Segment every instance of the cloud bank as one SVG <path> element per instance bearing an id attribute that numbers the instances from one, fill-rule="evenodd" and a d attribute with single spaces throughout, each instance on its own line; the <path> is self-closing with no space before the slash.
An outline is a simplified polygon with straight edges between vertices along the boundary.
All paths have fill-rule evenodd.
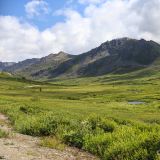
<path id="1" fill-rule="evenodd" d="M 86 51 L 97 46 L 107 40 L 110 40 L 114 38 L 124 37 L 140 38 L 151 39 L 160 42 L 160 0 L 92 0 L 88 1 L 84 0 L 79 0 L 79 3 L 85 3 L 85 8 L 83 14 L 81 14 L 76 10 L 70 9 L 66 9 L 61 12 L 65 18 L 64 22 L 57 23 L 50 27 L 42 31 L 30 24 L 22 22 L 17 18 L 12 16 L 0 16 L 0 61 L 17 61 L 22 60 L 27 58 L 38 57 L 44 56 L 50 53 L 55 53 L 61 50 L 73 54 L 78 54 Z M 35 12 L 31 12 L 33 15 L 38 13 Z"/>

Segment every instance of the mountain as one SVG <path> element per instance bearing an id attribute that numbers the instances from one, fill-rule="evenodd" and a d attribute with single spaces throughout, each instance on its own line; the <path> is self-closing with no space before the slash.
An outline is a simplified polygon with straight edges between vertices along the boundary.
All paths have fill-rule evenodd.
<path id="1" fill-rule="evenodd" d="M 52 69 L 52 70 L 62 63 L 76 56 L 72 55 L 71 55 L 61 51 L 62 52 L 60 52 L 56 54 L 51 54 L 45 57 L 43 57 L 39 59 L 30 59 L 17 63 L 10 67 L 6 68 L 6 71 L 14 72 L 14 73 L 25 77 L 34 79 L 35 78 L 37 79 L 47 77 L 49 73 L 47 72 Z"/>
<path id="2" fill-rule="evenodd" d="M 7 67 L 11 66 L 16 63 L 12 62 L 0 62 L 0 71 L 2 71 Z"/>
<path id="3" fill-rule="evenodd" d="M 36 59 L 26 60 L 5 68 L 7 71 L 11 71 L 15 73 L 29 78 L 36 79 L 44 79 L 42 78 L 49 79 L 59 77 L 77 77 L 92 76 L 96 76 L 103 75 L 109 73 L 123 73 L 149 67 L 149 66 L 154 64 L 160 57 L 160 45 L 153 41 L 147 41 L 143 39 L 139 40 L 127 38 L 121 38 L 105 42 L 98 47 L 91 50 L 85 53 L 76 56 L 68 54 L 63 52 L 59 52 L 58 54 L 51 54 L 47 56 L 40 59 Z"/>
<path id="4" fill-rule="evenodd" d="M 77 56 L 73 59 L 61 64 L 58 68 L 55 69 L 50 72 L 50 78 L 53 77 L 67 76 L 71 77 L 92 76 L 96 76 L 105 74 L 113 72 L 126 72 L 146 67 L 153 63 L 159 56 L 160 58 L 160 45 L 155 42 L 151 41 L 147 41 L 143 39 L 139 40 L 132 39 L 128 38 L 120 38 L 122 39 L 117 39 L 110 41 L 108 41 L 102 44 L 98 47 L 89 51 L 89 52 L 84 53 Z"/>
<path id="5" fill-rule="evenodd" d="M 3 69 L 8 72 L 18 73 L 16 72 L 23 70 L 28 67 L 32 65 L 33 64 L 34 64 L 40 60 L 37 58 L 32 58 L 34 59 L 29 59 L 16 63 L 11 64 L 13 65 L 7 66 Z"/>

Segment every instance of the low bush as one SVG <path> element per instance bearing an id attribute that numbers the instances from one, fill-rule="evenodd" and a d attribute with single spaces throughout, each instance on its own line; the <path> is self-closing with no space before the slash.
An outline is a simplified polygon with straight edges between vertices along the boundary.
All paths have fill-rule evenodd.
<path id="1" fill-rule="evenodd" d="M 92 135 L 90 134 L 85 136 L 84 140 L 84 144 L 83 148 L 88 151 L 92 153 L 101 157 L 103 157 L 105 150 L 109 145 L 111 142 L 111 136 L 109 132 L 109 134 L 103 133 L 105 134 Z"/>
<path id="2" fill-rule="evenodd" d="M 41 109 L 39 107 L 32 105 L 33 106 L 29 105 L 31 106 L 24 105 L 22 106 L 20 106 L 19 109 L 22 113 L 29 114 L 37 114 L 41 112 Z"/>
<path id="3" fill-rule="evenodd" d="M 76 120 L 64 115 L 59 115 L 52 112 L 41 112 L 40 109 L 36 111 L 36 108 L 34 111 L 34 107 L 28 106 L 30 107 L 24 106 L 7 113 L 11 118 L 17 130 L 22 133 L 25 134 L 37 136 L 50 136 L 52 137 L 42 139 L 41 145 L 54 148 L 59 144 L 61 149 L 61 144 L 60 142 L 83 149 L 92 153 L 100 157 L 105 160 L 153 160 L 157 159 L 157 153 L 160 148 L 160 127 L 157 123 L 153 124 L 136 121 L 125 120 L 117 119 L 111 119 L 94 115 L 92 115 L 87 118 L 81 120 L 76 119 Z M 56 136 L 60 141 L 58 141 L 52 138 Z"/>
<path id="4" fill-rule="evenodd" d="M 116 127 L 117 126 L 116 122 L 115 122 L 112 120 L 106 119 L 108 118 L 103 118 L 99 116 L 96 115 L 92 115 L 88 118 L 88 122 L 91 126 L 92 130 L 96 129 L 98 127 L 102 129 L 106 132 L 113 132 L 113 131 Z"/>
<path id="5" fill-rule="evenodd" d="M 160 146 L 160 140 L 159 142 L 160 136 L 160 129 L 157 133 L 157 129 L 155 128 L 149 131 L 145 130 L 146 131 L 142 131 L 136 127 L 132 126 L 123 126 L 119 128 L 118 128 L 116 132 L 113 134 L 112 135 L 112 142 L 105 151 L 104 155 L 104 159 L 113 160 L 117 159 L 124 160 L 122 159 L 131 160 L 139 159 L 148 160 L 156 159 L 157 155 L 157 151 Z"/>
<path id="6" fill-rule="evenodd" d="M 83 141 L 83 136 L 82 132 L 77 131 L 79 130 L 75 131 L 71 130 L 71 131 L 65 133 L 63 138 L 65 143 L 66 143 L 71 146 L 76 146 L 74 147 L 82 148 L 84 140 Z"/>
<path id="7" fill-rule="evenodd" d="M 41 115 L 33 116 L 29 116 L 31 115 L 26 116 L 25 121 L 21 119 L 23 119 L 23 117 L 18 119 L 18 120 L 15 121 L 15 128 L 21 133 L 30 135 L 39 136 L 45 136 L 53 134 L 55 134 L 58 124 L 57 120 L 55 119 L 57 118 L 52 115 L 54 114 L 39 114 Z"/>

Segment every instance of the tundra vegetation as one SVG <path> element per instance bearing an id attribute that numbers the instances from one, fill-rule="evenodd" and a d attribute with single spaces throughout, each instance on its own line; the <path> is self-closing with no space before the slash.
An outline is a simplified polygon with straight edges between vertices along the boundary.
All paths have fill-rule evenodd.
<path id="1" fill-rule="evenodd" d="M 141 160 L 152 160 L 159 159 L 160 145 L 160 75 L 159 68 L 155 67 L 154 69 L 145 69 L 125 74 L 111 74 L 104 76 L 96 77 L 80 78 L 61 80 L 57 79 L 45 82 L 40 82 L 30 81 L 23 78 L 19 78 L 3 73 L 0 74 L 0 112 L 8 116 L 11 124 L 17 132 L 24 134 L 41 137 L 42 141 L 40 145 L 53 148 L 57 147 L 62 150 L 67 145 L 74 146 L 89 152 L 105 160 Z M 1 131 L 0 132 L 0 138 L 6 134 Z M 143 103 L 133 104 L 128 102 L 143 102 Z"/>

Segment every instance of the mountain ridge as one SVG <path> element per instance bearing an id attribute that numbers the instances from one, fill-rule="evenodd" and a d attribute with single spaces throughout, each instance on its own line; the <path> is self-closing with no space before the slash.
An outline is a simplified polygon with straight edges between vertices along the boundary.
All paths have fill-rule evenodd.
<path id="1" fill-rule="evenodd" d="M 0 62 L 0 71 L 2 71 L 7 67 L 11 66 L 16 63 L 14 62 Z"/>
<path id="2" fill-rule="evenodd" d="M 60 77 L 77 77 L 92 76 L 96 76 L 103 75 L 109 73 L 123 73 L 138 69 L 147 67 L 151 64 L 153 64 L 156 59 L 160 56 L 160 45 L 153 41 L 147 41 L 143 39 L 138 40 L 126 37 L 122 38 L 114 39 L 113 40 L 104 42 L 99 46 L 87 52 L 77 55 L 73 55 L 66 53 L 62 51 L 56 54 L 50 54 L 47 56 L 37 59 L 24 60 L 24 61 L 14 64 L 5 68 L 4 70 L 26 77 L 33 79 L 50 79 Z"/>

